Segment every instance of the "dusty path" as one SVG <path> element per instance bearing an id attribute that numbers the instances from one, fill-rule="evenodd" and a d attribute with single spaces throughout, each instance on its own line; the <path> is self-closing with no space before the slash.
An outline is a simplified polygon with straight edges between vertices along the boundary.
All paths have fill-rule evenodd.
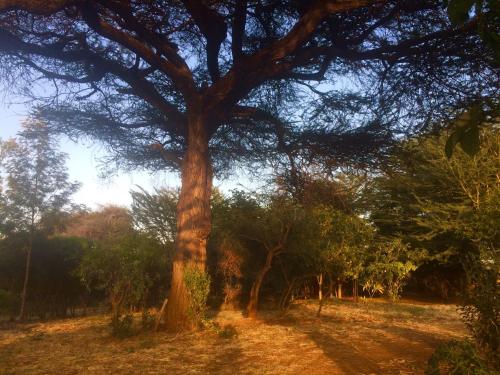
<path id="1" fill-rule="evenodd" d="M 111 338 L 108 332 L 106 318 L 102 316 L 51 322 L 29 326 L 22 329 L 0 331 L 0 374 L 250 374 L 422 374 L 428 357 L 438 344 L 450 339 L 464 336 L 466 332 L 453 306 L 400 304 L 396 305 L 379 302 L 351 303 L 345 302 L 324 306 L 322 317 L 315 317 L 316 305 L 302 304 L 291 310 L 287 316 L 281 318 L 274 312 L 263 313 L 259 321 L 246 320 L 239 312 L 220 312 L 215 319 L 222 324 L 230 324 L 236 328 L 237 336 L 230 338 L 222 338 L 212 333 L 202 332 L 174 336 L 163 333 L 156 334 L 144 333 L 129 339 L 119 340 Z"/>

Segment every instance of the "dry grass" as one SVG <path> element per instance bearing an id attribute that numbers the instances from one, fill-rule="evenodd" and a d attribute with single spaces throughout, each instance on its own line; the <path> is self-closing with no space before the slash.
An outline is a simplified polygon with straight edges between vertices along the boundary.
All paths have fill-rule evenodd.
<path id="1" fill-rule="evenodd" d="M 423 372 L 427 359 L 439 343 L 465 335 L 465 330 L 453 306 L 437 305 L 419 305 L 408 303 L 394 304 L 371 301 L 357 304 L 346 302 L 326 305 L 320 318 L 315 317 L 316 305 L 305 303 L 296 306 L 283 318 L 275 312 L 263 312 L 257 321 L 245 319 L 240 312 L 223 311 L 215 315 L 215 319 L 222 325 L 229 324 L 236 328 L 237 336 L 230 338 L 223 338 L 211 332 L 195 332 L 175 336 L 164 333 L 142 333 L 129 339 L 119 340 L 110 337 L 106 317 L 98 316 L 36 324 L 0 331 L 0 374 L 240 374 L 418 374 Z"/>

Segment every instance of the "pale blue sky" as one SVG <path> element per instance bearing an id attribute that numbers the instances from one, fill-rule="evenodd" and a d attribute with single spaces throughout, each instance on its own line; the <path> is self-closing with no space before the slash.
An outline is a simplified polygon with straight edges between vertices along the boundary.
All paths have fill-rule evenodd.
<path id="1" fill-rule="evenodd" d="M 82 187 L 73 197 L 76 203 L 84 204 L 93 209 L 105 204 L 113 204 L 129 206 L 131 202 L 129 191 L 139 185 L 149 191 L 156 187 L 177 187 L 181 182 L 176 174 L 157 172 L 153 174 L 146 171 L 127 173 L 119 172 L 115 177 L 104 179 L 99 177 L 98 162 L 99 156 L 103 156 L 103 150 L 99 145 L 77 144 L 67 139 L 63 138 L 60 143 L 61 149 L 69 155 L 67 164 L 71 179 L 82 183 Z M 0 100 L 0 138 L 4 139 L 15 136 L 19 130 L 21 123 L 28 113 L 28 109 L 23 105 L 8 105 Z M 228 181 L 215 181 L 214 185 L 226 191 L 236 188 L 246 189 L 239 183 L 239 179 L 247 186 L 255 186 L 245 176 L 240 178 L 236 177 Z"/>

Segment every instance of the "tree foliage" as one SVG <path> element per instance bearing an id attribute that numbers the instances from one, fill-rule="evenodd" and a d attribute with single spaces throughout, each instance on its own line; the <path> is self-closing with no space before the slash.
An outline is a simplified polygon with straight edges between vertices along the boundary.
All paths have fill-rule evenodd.
<path id="1" fill-rule="evenodd" d="M 500 139 L 497 125 L 483 130 L 480 150 L 476 155 L 470 156 L 458 149 L 450 159 L 445 154 L 446 135 L 409 140 L 399 149 L 384 174 L 375 181 L 370 199 L 372 203 L 372 219 L 384 234 L 397 234 L 416 247 L 426 248 L 432 258 L 446 263 L 457 262 L 464 273 L 463 315 L 481 347 L 488 353 L 493 354 L 494 362 L 499 360 L 494 354 L 498 351 L 498 322 L 499 302 L 497 296 L 497 281 L 499 270 L 500 212 L 499 208 L 500 184 L 498 176 Z"/>
<path id="2" fill-rule="evenodd" d="M 43 113 L 67 133 L 99 139 L 116 152 L 114 159 L 121 165 L 177 168 L 185 150 L 186 126 L 190 112 L 202 103 L 210 123 L 212 157 L 219 172 L 245 157 L 251 162 L 259 154 L 269 156 L 276 152 L 298 151 L 294 137 L 299 133 L 307 135 L 316 155 L 326 155 L 335 145 L 338 155 L 357 154 L 382 145 L 387 140 L 386 131 L 403 119 L 420 126 L 444 117 L 452 118 L 449 108 L 459 109 L 481 96 L 491 94 L 493 51 L 480 42 L 487 28 L 489 36 L 496 12 L 491 1 L 476 6 L 474 16 L 467 10 L 474 2 L 450 1 L 446 9 L 444 2 L 425 1 L 418 4 L 397 1 L 321 2 L 315 3 L 284 1 L 256 2 L 177 2 L 121 3 L 98 1 L 82 3 L 60 2 L 58 7 L 43 9 L 12 1 L 2 6 L 2 53 L 4 66 L 3 83 L 15 83 L 11 88 L 27 88 L 39 78 L 58 83 L 59 90 L 52 92 L 57 105 L 31 92 L 43 109 Z M 347 82 L 344 89 L 332 84 L 315 87 L 315 82 Z"/>
<path id="3" fill-rule="evenodd" d="M 396 133 L 411 133 L 442 124 L 461 108 L 496 94 L 495 53 L 481 38 L 478 26 L 491 13 L 489 7 L 476 7 L 475 15 L 469 18 L 455 17 L 457 1 L 450 2 L 448 9 L 443 1 L 376 1 L 366 0 L 332 1 L 154 1 L 144 2 L 95 0 L 91 1 L 59 1 L 43 8 L 39 2 L 9 0 L 0 4 L 0 75 L 6 87 L 33 99 L 39 114 L 48 120 L 52 129 L 74 137 L 101 141 L 112 151 L 110 159 L 121 167 L 181 170 L 182 186 L 178 203 L 177 264 L 172 275 L 173 292 L 166 310 L 168 325 L 174 329 L 186 328 L 188 301 L 182 271 L 193 263 L 201 270 L 205 269 L 206 245 L 210 230 L 210 198 L 213 172 L 220 175 L 239 165 L 252 165 L 272 160 L 286 164 L 292 157 L 333 165 L 354 160 L 359 164 L 369 164 L 372 151 L 384 151 Z M 53 84 L 46 97 L 40 96 L 32 83 L 40 81 Z M 448 14 L 463 21 L 459 26 L 450 22 Z"/>
<path id="4" fill-rule="evenodd" d="M 50 135 L 46 124 L 38 119 L 34 118 L 23 124 L 23 130 L 18 135 L 17 139 L 12 139 L 1 144 L 2 148 L 0 152 L 2 162 L 1 166 L 6 176 L 5 186 L 3 190 L 2 206 L 2 228 L 5 235 L 14 232 L 26 234 L 26 242 L 23 247 L 26 252 L 26 262 L 24 282 L 21 294 L 21 302 L 19 318 L 24 320 L 27 290 L 31 269 L 31 260 L 34 238 L 44 218 L 50 215 L 58 215 L 70 202 L 70 196 L 79 188 L 79 184 L 70 182 L 65 163 L 66 155 L 58 151 L 55 141 Z"/>
<path id="5" fill-rule="evenodd" d="M 66 166 L 67 155 L 58 151 L 57 140 L 52 137 L 46 124 L 35 118 L 23 123 L 23 127 L 17 138 L 13 138 L 3 142 L 1 146 L 2 168 L 5 178 L 3 189 L 3 206 L 4 234 L 10 231 L 23 232 L 38 229 L 43 217 L 48 215 L 52 212 L 57 212 L 69 208 L 70 197 L 79 187 L 78 183 L 70 182 Z"/>
<path id="6" fill-rule="evenodd" d="M 170 243 L 174 242 L 177 229 L 176 226 L 176 208 L 178 200 L 178 191 L 171 189 L 155 189 L 154 193 L 149 193 L 140 187 L 138 191 L 131 191 L 131 195 L 133 200 L 131 208 L 134 225 L 140 230 L 148 234 L 162 243 Z"/>
<path id="7" fill-rule="evenodd" d="M 80 222 L 85 225 L 83 236 L 90 241 L 89 249 L 84 255 L 79 267 L 79 274 L 82 280 L 89 289 L 103 291 L 107 296 L 112 313 L 112 322 L 115 328 L 122 323 L 121 316 L 129 307 L 146 307 L 152 299 L 157 303 L 161 298 L 154 293 L 163 294 L 162 291 L 166 282 L 168 263 L 167 253 L 164 246 L 155 239 L 134 231 L 132 225 L 132 220 L 128 210 L 116 207 L 107 207 L 100 211 L 85 215 L 75 222 L 75 227 L 81 227 Z M 98 234 L 91 229 L 99 228 Z"/>

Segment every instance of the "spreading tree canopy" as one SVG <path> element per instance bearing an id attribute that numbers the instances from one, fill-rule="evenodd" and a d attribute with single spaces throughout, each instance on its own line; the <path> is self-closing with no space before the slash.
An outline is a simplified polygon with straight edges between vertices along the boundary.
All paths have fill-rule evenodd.
<path id="1" fill-rule="evenodd" d="M 333 149 L 337 160 L 346 161 L 356 154 L 363 163 L 371 150 L 378 150 L 390 140 L 394 131 L 414 132 L 453 115 L 455 111 L 492 94 L 495 88 L 494 53 L 491 49 L 491 21 L 496 14 L 489 1 L 477 3 L 471 12 L 471 1 L 452 0 L 447 11 L 445 1 L 365 0 L 312 1 L 300 0 L 181 0 L 116 1 L 112 0 L 70 1 L 48 1 L 0 0 L 0 73 L 5 86 L 33 99 L 40 112 L 56 130 L 77 138 L 86 137 L 103 142 L 110 148 L 113 160 L 122 166 L 182 170 L 182 180 L 177 219 L 177 251 L 166 319 L 169 327 L 179 329 L 187 326 L 188 295 L 182 277 L 186 265 L 205 268 L 206 240 L 210 230 L 210 199 L 212 174 L 230 170 L 241 163 L 253 163 L 284 154 L 315 161 L 329 160 Z"/>

